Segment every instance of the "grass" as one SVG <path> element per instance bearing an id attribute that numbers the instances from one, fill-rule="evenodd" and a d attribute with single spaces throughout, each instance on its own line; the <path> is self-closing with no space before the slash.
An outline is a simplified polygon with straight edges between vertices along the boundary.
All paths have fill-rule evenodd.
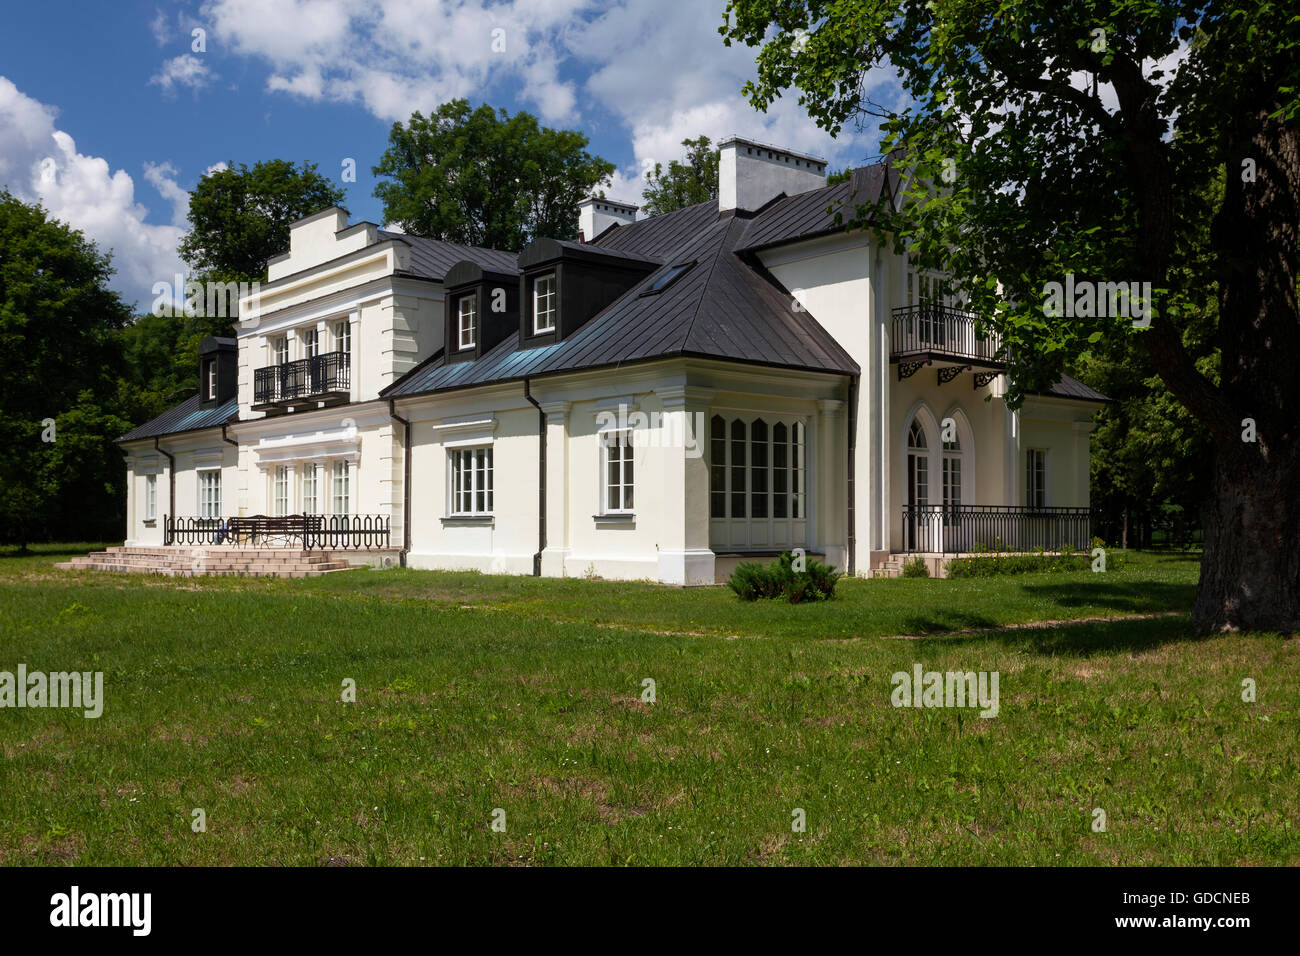
<path id="1" fill-rule="evenodd" d="M 1186 623 L 1197 571 L 1197 556 L 1133 554 L 1122 573 L 1031 574 L 999 579 L 843 581 L 827 604 L 743 603 L 724 588 L 685 591 L 652 585 L 408 571 L 355 571 L 312 580 L 166 579 L 52 569 L 58 555 L 0 556 L 0 669 L 104 670 L 106 705 L 98 721 L 64 710 L 0 710 L 0 864 L 188 864 L 1130 864 L 1300 864 L 1299 644 L 1270 634 L 1192 639 Z M 1000 716 L 985 721 L 972 710 L 892 708 L 890 675 L 921 662 L 927 670 L 999 671 Z M 1256 680 L 1258 702 L 1242 703 L 1241 680 Z M 192 809 L 206 811 L 207 833 L 191 832 Z M 339 700 L 345 678 L 356 680 L 357 703 Z M 1094 807 L 1107 812 L 1107 832 L 1091 831 Z M 794 808 L 806 811 L 807 832 L 790 831 Z M 496 807 L 506 811 L 506 832 L 489 828 Z M 641 702 L 644 679 L 655 681 L 656 703 Z M 1050 628 L 1006 626 L 1087 619 Z"/>

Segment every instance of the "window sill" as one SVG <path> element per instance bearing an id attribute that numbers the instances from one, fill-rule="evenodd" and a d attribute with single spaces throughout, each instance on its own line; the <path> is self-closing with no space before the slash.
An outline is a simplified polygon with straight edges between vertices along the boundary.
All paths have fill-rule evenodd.
<path id="1" fill-rule="evenodd" d="M 635 513 L 612 513 L 610 514 L 603 514 L 593 515 L 593 520 L 597 523 L 622 524 L 635 524 Z"/>
<path id="2" fill-rule="evenodd" d="M 492 514 L 477 515 L 471 514 L 465 515 L 444 515 L 440 520 L 444 526 L 494 526 L 496 516 Z"/>
<path id="3" fill-rule="evenodd" d="M 156 518 L 147 518 L 142 520 L 145 527 L 155 527 L 157 522 Z"/>

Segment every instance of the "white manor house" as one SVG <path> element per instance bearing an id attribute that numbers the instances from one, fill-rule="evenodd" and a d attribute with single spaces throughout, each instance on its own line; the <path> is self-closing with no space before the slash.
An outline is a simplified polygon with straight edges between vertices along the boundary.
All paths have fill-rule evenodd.
<path id="1" fill-rule="evenodd" d="M 844 184 L 825 186 L 825 161 L 733 137 L 721 144 L 720 199 L 639 221 L 636 207 L 596 197 L 580 205 L 580 242 L 537 239 L 518 254 L 389 232 L 332 207 L 293 224 L 288 252 L 272 260 L 257 299 L 241 300 L 236 339 L 206 339 L 198 353 L 200 393 L 119 439 L 129 474 L 127 556 L 202 549 L 215 568 L 240 566 L 220 556 L 274 546 L 362 563 L 539 575 L 645 579 L 682 585 L 722 582 L 738 562 L 799 548 L 853 574 L 893 571 L 904 554 L 941 556 L 983 548 L 1026 549 L 1088 546 L 1090 420 L 1105 397 L 1069 378 L 1010 411 L 997 343 L 976 335 L 975 318 L 930 293 L 936 287 L 869 230 L 846 232 L 835 213 L 898 191 L 898 173 L 886 163 L 857 169 Z"/>

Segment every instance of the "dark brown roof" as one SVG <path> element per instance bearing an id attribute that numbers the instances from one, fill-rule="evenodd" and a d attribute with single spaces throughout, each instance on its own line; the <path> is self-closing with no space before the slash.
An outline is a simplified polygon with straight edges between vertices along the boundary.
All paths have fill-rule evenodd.
<path id="1" fill-rule="evenodd" d="M 598 244 L 624 253 L 664 261 L 662 266 L 567 338 L 550 346 L 520 350 L 513 336 L 475 361 L 444 365 L 440 355 L 421 365 L 382 393 L 386 398 L 422 394 L 588 368 L 608 367 L 667 357 L 693 356 L 840 374 L 857 374 L 859 370 L 852 358 L 808 312 L 794 309 L 794 298 L 765 272 L 741 259 L 735 248 L 750 222 L 733 216 L 719 219 L 715 203 L 698 205 L 606 232 Z M 672 265 L 687 262 L 695 264 L 660 293 L 644 294 Z"/>
<path id="2" fill-rule="evenodd" d="M 1045 392 L 1034 394 L 1040 394 L 1057 397 L 1088 401 L 1108 403 L 1111 399 L 1070 376 L 1063 374 L 1058 382 Z"/>
<path id="3" fill-rule="evenodd" d="M 411 273 L 419 277 L 441 281 L 450 267 L 460 261 L 471 261 L 490 271 L 515 273 L 517 256 L 513 253 L 393 232 L 378 230 L 379 241 L 397 240 L 410 246 Z"/>
<path id="4" fill-rule="evenodd" d="M 888 184 L 888 196 L 897 185 L 897 172 L 883 163 L 851 170 L 849 179 L 842 183 L 780 199 L 761 210 L 751 221 L 740 247 L 742 251 L 754 251 L 785 243 L 843 231 L 855 217 L 859 206 L 869 206 L 877 202 Z"/>
<path id="5" fill-rule="evenodd" d="M 178 405 L 118 438 L 118 442 L 144 439 L 216 427 L 234 422 L 238 417 L 238 398 L 232 398 L 218 406 L 204 409 L 200 407 L 200 397 L 197 393 Z"/>

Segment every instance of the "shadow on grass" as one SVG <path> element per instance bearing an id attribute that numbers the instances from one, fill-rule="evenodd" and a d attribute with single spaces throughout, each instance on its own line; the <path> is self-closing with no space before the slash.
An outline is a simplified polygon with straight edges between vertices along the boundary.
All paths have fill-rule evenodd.
<path id="1" fill-rule="evenodd" d="M 11 546 L 0 549 L 0 559 L 11 558 L 25 558 L 66 556 L 71 555 L 75 556 L 84 555 L 91 551 L 102 550 L 108 547 L 123 545 L 122 541 L 109 542 L 64 543 L 48 544 L 36 544 L 29 546 L 28 550 L 21 550 L 15 546 Z"/>
<path id="2" fill-rule="evenodd" d="M 1026 584 L 1023 589 L 1026 594 L 1043 598 L 1062 608 L 1073 608 L 1092 606 L 1130 613 L 1169 611 L 1189 611 L 1195 599 L 1195 584 L 1188 584 L 1148 581 L 1098 580 L 1055 584 Z"/>
<path id="3" fill-rule="evenodd" d="M 946 645 L 975 642 L 994 643 L 1027 653 L 1048 656 L 1090 657 L 1097 654 L 1142 652 L 1153 650 L 1168 644 L 1201 642 L 1211 637 L 1196 635 L 1191 631 L 1189 618 L 1180 616 L 1149 619 L 1118 619 L 1114 621 L 1063 625 L 1055 627 L 992 632 L 987 634 L 945 637 L 939 636 L 925 638 L 925 642 Z"/>
<path id="4" fill-rule="evenodd" d="M 1002 626 L 1004 622 L 996 621 L 984 615 L 954 610 L 937 610 L 922 614 L 914 614 L 904 617 L 901 622 L 906 633 L 911 634 L 941 634 L 953 631 L 996 627 Z"/>

